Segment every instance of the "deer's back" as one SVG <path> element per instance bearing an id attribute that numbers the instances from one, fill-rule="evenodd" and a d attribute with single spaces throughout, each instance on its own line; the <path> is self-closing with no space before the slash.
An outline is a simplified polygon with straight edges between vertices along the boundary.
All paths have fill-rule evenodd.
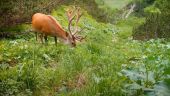
<path id="1" fill-rule="evenodd" d="M 37 31 L 41 33 L 43 33 L 47 35 L 55 35 L 55 25 L 50 22 L 52 22 L 47 15 L 41 13 L 37 13 L 33 15 L 32 20 L 32 27 Z"/>

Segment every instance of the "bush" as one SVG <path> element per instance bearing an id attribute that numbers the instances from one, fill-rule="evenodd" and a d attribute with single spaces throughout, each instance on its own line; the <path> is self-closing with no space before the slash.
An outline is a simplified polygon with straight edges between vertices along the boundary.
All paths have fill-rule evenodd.
<path id="1" fill-rule="evenodd" d="M 169 38 L 170 36 L 170 27 L 169 29 L 170 23 L 170 6 L 169 8 L 170 4 L 170 1 L 168 0 L 158 0 L 153 4 L 155 5 L 150 6 L 146 8 L 145 7 L 146 20 L 145 20 L 146 22 L 139 26 L 134 29 L 136 30 L 133 30 L 133 35 L 134 37 L 138 37 L 139 36 L 140 38 L 140 34 L 142 37 L 143 35 L 145 39 L 156 38 Z"/>
<path id="2" fill-rule="evenodd" d="M 31 17 L 33 13 L 38 12 L 48 13 L 50 12 L 52 8 L 56 7 L 57 5 L 61 0 L 35 0 L 37 1 L 33 0 L 28 0 L 30 1 L 26 0 L 1 0 L 0 3 L 0 10 L 1 8 L 0 12 L 1 16 L 0 20 L 1 24 L 0 22 L 0 28 L 9 26 L 19 24 L 24 22 L 28 22 L 31 23 L 30 20 L 31 22 Z"/>

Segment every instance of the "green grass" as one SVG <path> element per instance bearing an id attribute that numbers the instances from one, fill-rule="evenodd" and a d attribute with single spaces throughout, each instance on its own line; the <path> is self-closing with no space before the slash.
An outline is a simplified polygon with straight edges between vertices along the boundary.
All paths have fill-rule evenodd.
<path id="1" fill-rule="evenodd" d="M 152 40 L 145 42 L 133 40 L 130 38 L 131 34 L 132 26 L 138 23 L 138 19 L 133 18 L 128 21 L 121 21 L 116 25 L 109 24 L 99 23 L 89 15 L 85 12 L 80 22 L 80 26 L 85 28 L 81 35 L 88 35 L 85 41 L 78 43 L 77 48 L 70 48 L 70 47 L 59 42 L 58 46 L 55 46 L 54 42 L 51 38 L 48 45 L 44 45 L 36 41 L 35 40 L 35 36 L 27 40 L 23 39 L 7 40 L 0 40 L 0 95 L 15 96 L 85 96 L 93 96 L 97 95 L 104 96 L 120 96 L 124 95 L 128 96 L 151 95 L 151 94 L 161 96 L 159 95 L 167 96 L 169 93 L 168 84 L 163 80 L 170 80 L 166 77 L 169 71 L 166 71 L 169 65 L 170 59 L 170 51 L 169 42 L 162 39 Z M 64 6 L 56 10 L 55 9 L 52 13 L 66 29 L 67 25 L 66 17 L 64 11 L 64 9 L 68 6 Z"/>
<path id="2" fill-rule="evenodd" d="M 132 37 L 133 32 L 132 34 L 132 32 L 134 27 L 138 26 L 139 25 L 143 24 L 144 20 L 145 22 L 144 18 L 138 18 L 134 16 L 131 16 L 127 19 L 119 20 L 116 25 L 117 30 L 118 32 L 117 36 L 123 38 L 127 38 Z"/>
<path id="3" fill-rule="evenodd" d="M 111 8 L 116 9 L 114 8 L 119 9 L 120 9 L 124 7 L 130 2 L 133 0 L 104 0 L 105 4 Z"/>

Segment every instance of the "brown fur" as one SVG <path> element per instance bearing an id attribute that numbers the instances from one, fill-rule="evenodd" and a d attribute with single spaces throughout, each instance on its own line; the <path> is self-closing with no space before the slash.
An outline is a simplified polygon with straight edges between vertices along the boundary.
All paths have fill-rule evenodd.
<path id="1" fill-rule="evenodd" d="M 68 44 L 72 46 L 76 46 L 76 42 L 72 35 L 73 34 L 69 34 L 65 31 L 64 30 L 57 20 L 53 17 L 50 15 L 46 15 L 41 13 L 37 13 L 33 15 L 32 18 L 32 26 L 35 31 L 37 31 L 36 33 L 40 33 L 40 38 L 43 44 L 43 36 L 46 42 L 47 40 L 47 36 L 51 36 L 55 37 L 55 43 L 57 43 L 56 37 L 58 37 L 64 41 L 66 45 L 67 44 Z M 37 38 L 37 34 L 36 35 L 36 40 Z"/>
<path id="2" fill-rule="evenodd" d="M 55 36 L 59 37 L 63 39 L 67 39 L 67 34 L 58 22 L 55 22 L 57 21 L 53 18 L 51 16 L 40 13 L 37 13 L 33 15 L 32 20 L 32 27 L 37 31 L 39 32 L 37 33 L 42 33 L 46 35 L 47 36 Z"/>

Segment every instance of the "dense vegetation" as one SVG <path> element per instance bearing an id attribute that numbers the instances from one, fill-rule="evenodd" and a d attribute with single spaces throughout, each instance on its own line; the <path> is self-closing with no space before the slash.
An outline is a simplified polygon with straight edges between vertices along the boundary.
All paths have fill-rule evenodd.
<path id="1" fill-rule="evenodd" d="M 37 1 L 33 0 L 28 0 L 30 1 L 26 0 L 1 0 L 0 3 L 0 10 L 1 8 L 0 12 L 1 16 L 0 21 L 1 21 L 0 28 L 2 28 L 6 26 L 10 26 L 18 24 L 25 22 L 30 22 L 31 18 L 29 17 L 34 14 L 32 13 L 38 12 L 49 13 L 51 9 L 58 6 L 61 2 L 61 0 L 35 0 Z"/>
<path id="2" fill-rule="evenodd" d="M 116 0 L 76 0 L 72 2 L 68 0 L 61 5 L 49 11 L 61 24 L 66 30 L 68 23 L 65 11 L 69 6 L 80 5 L 84 12 L 79 25 L 84 29 L 81 35 L 87 35 L 86 39 L 82 42 L 79 42 L 75 48 L 59 43 L 56 47 L 52 38 L 51 37 L 47 45 L 34 40 L 36 39 L 33 33 L 24 32 L 31 29 L 30 24 L 25 24 L 14 26 L 0 28 L 5 33 L 14 33 L 12 37 L 0 39 L 0 96 L 96 96 L 146 96 L 169 96 L 170 92 L 170 80 L 169 76 L 170 72 L 170 43 L 169 39 L 162 38 L 150 39 L 146 41 L 134 40 L 132 35 L 136 36 L 137 39 L 143 38 L 143 34 L 139 35 L 142 32 L 151 32 L 146 30 L 138 31 L 146 27 L 140 27 L 144 24 L 153 27 L 153 31 L 157 21 L 153 18 L 148 19 L 148 14 L 152 14 L 152 9 L 156 9 L 155 6 L 159 6 L 158 8 L 161 13 L 157 15 L 163 16 L 159 22 L 161 26 L 157 27 L 158 31 L 156 32 L 168 32 L 169 24 L 165 29 L 161 22 L 164 24 L 168 23 L 166 16 L 169 16 L 168 3 L 166 3 L 164 7 L 160 4 L 165 4 L 162 2 L 170 2 L 167 0 L 123 0 L 119 2 Z M 128 18 L 116 17 L 122 15 L 123 11 L 127 11 L 130 9 L 123 9 L 134 3 L 144 6 L 140 10 L 136 9 L 134 14 L 132 13 Z M 112 3 L 116 7 L 111 7 Z M 148 20 L 153 21 L 151 24 Z M 24 34 L 17 35 L 22 32 Z M 88 5 L 92 4 L 90 8 Z M 164 31 L 161 30 L 163 26 Z M 157 14 L 157 10 L 154 15 Z M 146 15 L 145 12 L 149 12 Z M 158 34 L 158 36 L 163 37 Z"/>
<path id="3" fill-rule="evenodd" d="M 156 38 L 169 38 L 170 34 L 169 32 L 170 30 L 169 26 L 170 26 L 169 18 L 170 16 L 170 9 L 169 4 L 170 6 L 170 1 L 168 0 L 149 0 L 151 1 L 155 1 L 154 4 L 147 6 L 149 7 L 144 8 L 143 12 L 146 16 L 146 22 L 139 26 L 134 30 L 134 34 L 135 36 L 138 35 L 136 36 L 140 35 L 139 36 L 143 35 L 144 38 L 145 36 L 145 39 Z"/>

